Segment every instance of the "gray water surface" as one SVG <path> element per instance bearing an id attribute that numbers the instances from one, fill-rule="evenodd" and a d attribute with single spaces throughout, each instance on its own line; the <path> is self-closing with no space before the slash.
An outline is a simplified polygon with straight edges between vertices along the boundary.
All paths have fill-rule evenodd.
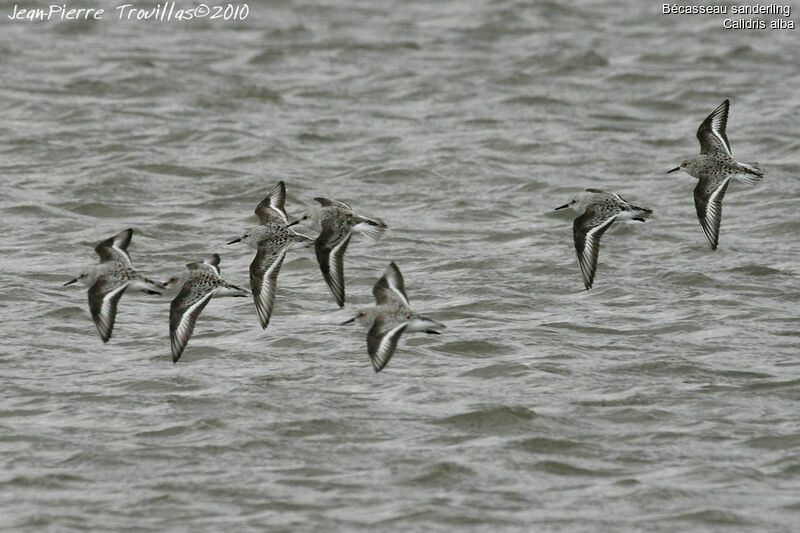
<path id="1" fill-rule="evenodd" d="M 800 521 L 799 239 L 800 68 L 797 61 L 798 31 L 723 30 L 721 16 L 665 16 L 653 2 L 304 2 L 253 3 L 246 21 L 23 23 L 0 16 L 0 384 L 0 529 L 11 531 L 550 531 L 793 531 Z M 93 245 L 129 226 L 136 230 L 129 250 L 136 268 L 159 280 L 180 272 L 184 264 L 220 252 L 224 277 L 245 287 L 252 250 L 224 244 L 255 223 L 254 207 L 281 178 L 287 180 L 289 216 L 300 214 L 316 195 L 337 198 L 390 224 L 384 240 L 353 239 L 346 260 L 348 311 L 337 311 L 310 250 L 293 250 L 282 269 L 272 323 L 262 332 L 251 299 L 212 299 L 178 365 L 169 360 L 168 298 L 125 293 L 110 344 L 102 345 L 89 316 L 84 288 L 61 286 L 95 260 Z M 756 190 L 733 182 L 725 200 L 719 251 L 710 252 L 694 212 L 691 176 L 664 172 L 697 151 L 696 126 L 726 97 L 732 101 L 728 133 L 736 158 L 761 162 L 768 178 Z M 412 305 L 448 326 L 442 336 L 405 335 L 386 371 L 375 375 L 368 361 L 364 331 L 338 326 L 354 308 L 372 303 L 371 288 L 391 259 L 400 265 Z M 594 289 L 584 292 L 572 241 L 572 213 L 552 210 L 587 186 L 613 191 L 656 212 L 647 225 L 616 224 L 604 235 Z"/>

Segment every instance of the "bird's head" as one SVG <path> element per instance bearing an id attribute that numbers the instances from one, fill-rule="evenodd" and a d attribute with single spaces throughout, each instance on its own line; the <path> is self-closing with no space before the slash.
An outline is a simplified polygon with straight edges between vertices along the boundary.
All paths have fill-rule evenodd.
<path id="1" fill-rule="evenodd" d="M 698 167 L 696 158 L 690 158 L 682 161 L 679 166 L 667 171 L 667 173 L 671 173 L 679 171 L 683 171 L 695 177 L 698 177 Z"/>
<path id="2" fill-rule="evenodd" d="M 76 277 L 64 283 L 63 286 L 67 286 L 79 282 L 87 286 L 93 284 L 95 276 L 93 276 L 92 272 L 87 271 L 81 273 Z"/>

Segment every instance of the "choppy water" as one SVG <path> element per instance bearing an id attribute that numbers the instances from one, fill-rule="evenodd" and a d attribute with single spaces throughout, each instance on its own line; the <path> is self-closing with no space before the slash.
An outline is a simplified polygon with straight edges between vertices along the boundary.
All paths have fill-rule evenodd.
<path id="1" fill-rule="evenodd" d="M 502 2 L 252 3 L 250 17 L 243 23 L 138 24 L 113 21 L 61 24 L 0 23 L 0 267 L 0 459 L 0 512 L 3 529 L 17 531 L 220 531 L 500 530 L 631 531 L 794 530 L 800 513 L 800 409 L 798 239 L 800 74 L 796 32 L 723 31 L 720 17 L 666 17 L 650 2 Z M 178 366 L 169 362 L 168 300 L 131 293 L 123 297 L 112 342 L 102 345 L 89 318 L 84 289 L 60 286 L 94 260 L 93 245 L 127 227 L 136 228 L 130 252 L 138 269 L 161 280 L 211 252 L 223 253 L 223 275 L 245 285 L 251 251 L 224 244 L 256 221 L 251 210 L 281 177 L 288 182 L 290 216 L 320 195 L 349 201 L 358 211 L 386 219 L 391 229 L 379 244 L 354 239 L 346 263 L 349 304 L 368 304 L 372 285 L 391 258 L 399 262 L 414 306 L 449 326 L 442 337 L 406 336 L 386 371 L 376 376 L 368 363 L 364 332 L 334 325 L 346 315 L 335 308 L 310 250 L 293 252 L 281 273 L 276 311 L 266 334 L 260 330 L 250 299 L 212 300 Z M 762 162 L 769 178 L 756 190 L 734 183 L 726 196 L 720 250 L 710 253 L 694 213 L 691 177 L 663 172 L 697 151 L 694 129 L 726 97 L 733 99 L 728 130 L 735 156 Z M 646 226 L 615 225 L 605 236 L 594 290 L 584 292 L 571 240 L 571 214 L 551 210 L 585 187 L 609 189 L 656 211 Z"/>

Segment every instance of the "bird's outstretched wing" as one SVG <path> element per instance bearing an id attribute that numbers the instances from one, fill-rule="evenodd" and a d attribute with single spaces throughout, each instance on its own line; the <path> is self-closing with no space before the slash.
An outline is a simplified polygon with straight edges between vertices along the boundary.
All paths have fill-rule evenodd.
<path id="1" fill-rule="evenodd" d="M 104 276 L 100 276 L 88 290 L 88 298 L 91 315 L 103 342 L 107 343 L 111 337 L 115 321 L 118 303 L 129 283 L 123 280 L 109 279 Z"/>
<path id="2" fill-rule="evenodd" d="M 378 305 L 382 305 L 389 302 L 398 301 L 404 305 L 409 307 L 409 302 L 405 290 L 403 277 L 395 263 L 391 262 L 383 276 L 376 283 L 372 291 Z"/>
<path id="3" fill-rule="evenodd" d="M 346 203 L 342 201 L 334 200 L 329 199 L 321 197 L 317 197 L 313 199 L 322 205 L 320 206 L 327 207 L 331 206 L 342 207 L 352 211 L 352 208 Z"/>
<path id="4" fill-rule="evenodd" d="M 287 214 L 285 210 L 286 189 L 284 181 L 280 181 L 258 205 L 255 209 L 255 214 L 259 217 L 260 224 L 265 225 L 271 222 L 276 222 L 285 226 L 289 223 Z"/>
<path id="5" fill-rule="evenodd" d="M 701 146 L 701 154 L 720 152 L 727 154 L 728 157 L 732 157 L 731 147 L 726 134 L 726 129 L 730 103 L 727 98 L 702 122 L 697 131 L 697 137 Z"/>
<path id="6" fill-rule="evenodd" d="M 250 279 L 252 293 L 260 323 L 265 330 L 268 326 L 273 308 L 277 286 L 277 280 L 280 269 L 285 258 L 287 250 L 267 241 L 266 243 L 259 245 L 257 253 L 250 267 Z"/>
<path id="7" fill-rule="evenodd" d="M 344 266 L 343 266 L 344 256 L 350 241 L 352 234 L 351 228 L 346 228 L 323 222 L 323 230 L 315 241 L 315 251 L 322 274 L 339 307 L 344 307 L 345 295 Z"/>
<path id="8" fill-rule="evenodd" d="M 408 324 L 405 322 L 387 328 L 382 317 L 377 317 L 367 335 L 368 353 L 375 372 L 380 372 L 388 363 L 393 355 L 400 337 Z"/>
<path id="9" fill-rule="evenodd" d="M 722 213 L 722 201 L 728 186 L 730 182 L 730 178 L 726 177 L 721 179 L 707 178 L 700 179 L 694 190 L 694 198 L 698 219 L 712 249 L 716 250 L 718 244 Z"/>
<path id="10" fill-rule="evenodd" d="M 587 290 L 592 287 L 597 265 L 600 239 L 616 218 L 616 214 L 609 216 L 596 212 L 590 208 L 574 220 L 573 229 L 575 246 L 584 284 Z"/>
<path id="11" fill-rule="evenodd" d="M 129 228 L 108 239 L 101 242 L 95 247 L 95 251 L 100 258 L 101 264 L 110 260 L 119 259 L 126 264 L 130 264 L 130 257 L 126 249 L 132 240 L 133 229 Z"/>
<path id="12" fill-rule="evenodd" d="M 170 325 L 171 347 L 173 363 L 177 362 L 181 356 L 193 332 L 197 318 L 213 296 L 215 286 L 203 282 L 201 277 L 190 278 L 184 284 L 180 292 L 171 303 L 170 310 Z"/>

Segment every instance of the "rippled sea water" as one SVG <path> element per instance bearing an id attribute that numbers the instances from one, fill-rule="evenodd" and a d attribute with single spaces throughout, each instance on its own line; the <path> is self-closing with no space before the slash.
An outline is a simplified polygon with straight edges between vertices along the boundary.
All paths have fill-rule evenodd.
<path id="1" fill-rule="evenodd" d="M 800 520 L 799 235 L 800 74 L 797 31 L 723 30 L 721 16 L 665 16 L 660 3 L 586 0 L 578 2 L 285 2 L 252 3 L 247 21 L 12 23 L 0 8 L 0 319 L 0 529 L 11 531 L 398 531 L 793 531 Z M 289 216 L 298 214 L 319 195 L 348 201 L 358 212 L 384 218 L 391 228 L 380 243 L 354 238 L 346 260 L 348 309 L 371 303 L 371 287 L 391 259 L 400 265 L 413 306 L 448 326 L 442 336 L 406 335 L 385 372 L 371 371 L 363 330 L 337 326 L 350 312 L 338 311 L 319 273 L 312 250 L 292 251 L 282 270 L 272 324 L 262 333 L 250 299 L 212 299 L 178 365 L 169 360 L 168 299 L 129 292 L 121 301 L 113 339 L 103 346 L 88 315 L 85 290 L 61 285 L 96 260 L 92 246 L 128 226 L 136 230 L 129 252 L 140 271 L 163 280 L 210 253 L 221 252 L 223 275 L 246 286 L 251 250 L 224 244 L 256 222 L 252 209 L 280 178 L 287 180 Z M 699 150 L 694 134 L 699 122 L 726 97 L 733 102 L 727 131 L 736 157 L 762 163 L 768 178 L 755 190 L 734 182 L 727 193 L 719 251 L 710 252 L 694 212 L 691 176 L 663 173 Z M 585 187 L 608 189 L 656 212 L 647 225 L 616 225 L 604 235 L 594 290 L 584 292 L 572 242 L 572 213 L 551 210 Z"/>

